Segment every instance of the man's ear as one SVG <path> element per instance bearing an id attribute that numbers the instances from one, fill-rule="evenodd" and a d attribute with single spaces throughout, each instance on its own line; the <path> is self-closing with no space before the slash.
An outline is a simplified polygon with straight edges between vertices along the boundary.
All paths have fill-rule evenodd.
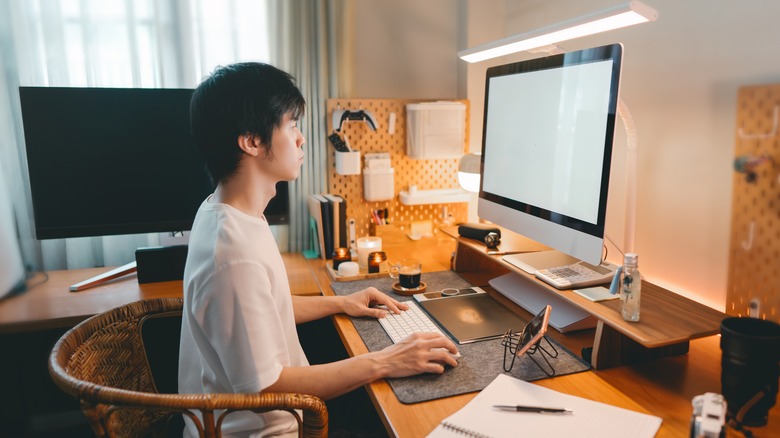
<path id="1" fill-rule="evenodd" d="M 238 136 L 238 145 L 241 150 L 245 153 L 252 156 L 258 156 L 261 151 L 261 143 L 259 137 L 251 134 L 243 134 Z"/>

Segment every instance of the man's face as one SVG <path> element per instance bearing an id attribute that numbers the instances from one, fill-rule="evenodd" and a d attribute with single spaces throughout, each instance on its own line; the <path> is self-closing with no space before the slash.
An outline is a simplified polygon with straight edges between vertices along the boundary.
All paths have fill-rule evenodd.
<path id="1" fill-rule="evenodd" d="M 281 124 L 274 129 L 271 142 L 271 150 L 267 160 L 265 160 L 265 171 L 281 180 L 289 181 L 297 178 L 300 172 L 300 168 L 303 162 L 304 154 L 302 147 L 305 142 L 305 140 L 297 125 L 297 120 L 293 119 L 288 112 L 284 117 Z"/>

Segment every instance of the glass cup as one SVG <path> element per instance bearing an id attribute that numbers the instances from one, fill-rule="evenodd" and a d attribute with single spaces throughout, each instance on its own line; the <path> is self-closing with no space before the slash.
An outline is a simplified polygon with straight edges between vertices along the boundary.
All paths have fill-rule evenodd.
<path id="1" fill-rule="evenodd" d="M 365 236 L 357 239 L 356 244 L 357 244 L 358 262 L 360 269 L 367 269 L 368 265 L 368 258 L 370 253 L 374 252 L 378 252 L 382 250 L 382 241 L 380 237 L 374 236 Z"/>
<path id="2" fill-rule="evenodd" d="M 390 276 L 399 280 L 399 285 L 402 289 L 411 290 L 420 288 L 421 272 L 421 261 L 414 259 L 405 259 L 389 266 L 389 272 Z"/>

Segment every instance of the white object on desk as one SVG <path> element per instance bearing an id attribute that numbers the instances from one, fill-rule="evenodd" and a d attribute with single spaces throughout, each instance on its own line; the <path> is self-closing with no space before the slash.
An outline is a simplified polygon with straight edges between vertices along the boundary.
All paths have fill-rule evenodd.
<path id="1" fill-rule="evenodd" d="M 619 298 L 619 295 L 610 293 L 609 289 L 599 286 L 597 287 L 593 287 L 581 289 L 577 289 L 573 290 L 573 292 L 593 302 L 597 302 L 615 299 Z"/>
<path id="2" fill-rule="evenodd" d="M 454 414 L 444 419 L 427 437 L 433 438 L 460 437 L 464 436 L 504 438 L 523 436 L 552 438 L 561 437 L 637 438 L 654 437 L 663 422 L 661 418 L 562 393 L 520 380 L 504 374 L 500 374 L 470 402 Z M 560 407 L 573 411 L 570 415 L 560 415 L 509 411 L 492 408 L 492 406 L 505 404 Z"/>
<path id="3" fill-rule="evenodd" d="M 360 268 L 367 269 L 368 261 L 368 257 L 371 252 L 377 252 L 382 250 L 382 241 L 380 237 L 376 236 L 365 236 L 357 239 L 357 243 L 358 263 Z"/>
<path id="4" fill-rule="evenodd" d="M 409 307 L 409 309 L 398 314 L 388 311 L 385 317 L 377 319 L 382 327 L 391 339 L 393 343 L 398 343 L 414 333 L 424 333 L 428 332 L 437 333 L 445 336 L 444 334 L 427 314 L 413 301 L 407 301 L 406 303 Z"/>
<path id="5" fill-rule="evenodd" d="M 344 262 L 338 265 L 338 276 L 350 277 L 355 276 L 359 274 L 359 265 L 355 262 Z"/>

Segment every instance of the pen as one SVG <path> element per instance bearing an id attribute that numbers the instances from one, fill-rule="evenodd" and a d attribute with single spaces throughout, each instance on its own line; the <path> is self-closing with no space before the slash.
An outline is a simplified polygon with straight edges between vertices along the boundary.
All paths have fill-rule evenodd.
<path id="1" fill-rule="evenodd" d="M 568 409 L 560 408 L 539 407 L 533 406 L 509 405 L 494 405 L 493 407 L 497 409 L 503 410 L 523 412 L 546 413 L 560 413 L 562 414 L 573 413 L 573 411 Z"/>

